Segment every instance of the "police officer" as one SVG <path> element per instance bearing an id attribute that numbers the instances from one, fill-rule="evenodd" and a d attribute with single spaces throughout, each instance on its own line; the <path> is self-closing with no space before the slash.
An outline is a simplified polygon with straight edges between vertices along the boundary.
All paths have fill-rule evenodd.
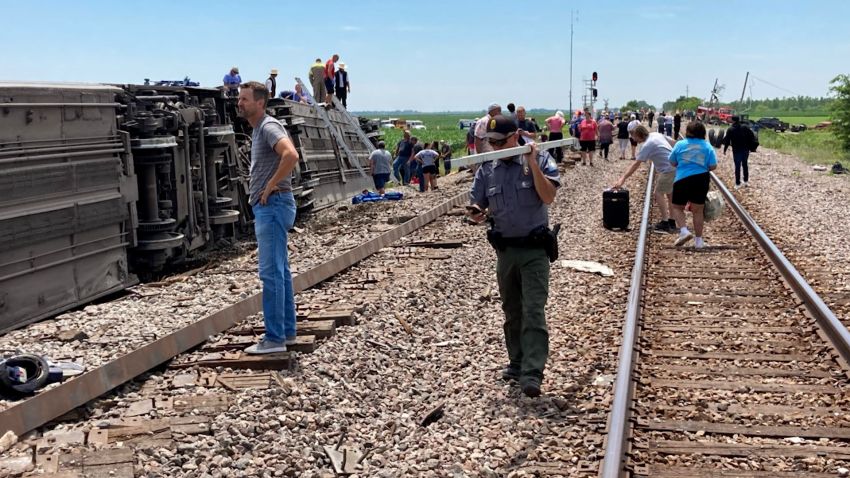
<path id="1" fill-rule="evenodd" d="M 548 154 L 539 154 L 533 143 L 531 153 L 492 161 L 484 164 L 476 173 L 470 195 L 469 215 L 474 222 L 490 221 L 492 226 L 487 237 L 498 253 L 496 271 L 505 319 L 504 330 L 509 363 L 502 373 L 503 380 L 518 380 L 523 393 L 530 397 L 539 396 L 543 373 L 548 354 L 548 334 L 544 309 L 548 297 L 550 249 L 557 233 L 551 233 L 548 227 L 548 205 L 554 201 L 556 190 L 561 184 L 556 164 Z M 515 122 L 509 117 L 498 115 L 488 121 L 486 139 L 495 151 L 516 147 L 519 139 Z"/>

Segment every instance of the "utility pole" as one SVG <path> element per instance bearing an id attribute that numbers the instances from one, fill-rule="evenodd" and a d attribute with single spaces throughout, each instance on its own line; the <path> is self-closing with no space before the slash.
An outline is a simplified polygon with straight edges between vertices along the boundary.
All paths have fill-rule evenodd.
<path id="1" fill-rule="evenodd" d="M 739 103 L 739 105 L 742 105 L 746 90 L 748 81 L 749 72 L 747 72 L 746 75 L 744 85 L 742 90 L 742 94 Z"/>
<path id="2" fill-rule="evenodd" d="M 573 57 L 573 15 L 575 11 L 571 10 L 570 33 L 570 55 L 569 78 L 569 107 L 571 112 L 573 108 L 572 103 L 572 91 Z"/>
<path id="3" fill-rule="evenodd" d="M 686 93 L 685 97 L 688 98 L 689 96 L 689 85 L 686 84 Z"/>

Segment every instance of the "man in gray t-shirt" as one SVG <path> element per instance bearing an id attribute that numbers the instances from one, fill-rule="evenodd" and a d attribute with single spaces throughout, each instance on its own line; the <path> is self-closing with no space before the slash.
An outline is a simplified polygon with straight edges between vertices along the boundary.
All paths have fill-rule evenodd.
<path id="1" fill-rule="evenodd" d="M 377 149 L 372 152 L 369 157 L 370 169 L 370 174 L 373 178 L 376 189 L 380 195 L 385 193 L 385 185 L 389 179 L 392 168 L 392 158 L 390 153 L 386 149 L 385 141 L 379 141 L 377 145 Z"/>
<path id="2" fill-rule="evenodd" d="M 295 343 L 296 329 L 296 317 L 293 286 L 288 257 L 287 234 L 294 224 L 296 207 L 291 185 L 291 174 L 298 161 L 298 153 L 280 122 L 266 114 L 265 108 L 269 93 L 264 84 L 252 81 L 241 85 L 238 102 L 238 113 L 249 122 L 253 129 L 252 139 L 249 194 L 249 201 L 252 207 L 258 249 L 259 275 L 263 285 L 262 299 L 265 328 L 265 336 L 259 343 L 248 347 L 245 351 L 250 354 L 266 354 L 286 351 L 286 345 Z"/>

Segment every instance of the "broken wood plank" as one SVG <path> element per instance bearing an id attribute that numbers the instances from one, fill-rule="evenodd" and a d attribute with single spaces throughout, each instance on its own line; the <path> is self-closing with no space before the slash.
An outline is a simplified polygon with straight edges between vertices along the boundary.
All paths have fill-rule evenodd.
<path id="1" fill-rule="evenodd" d="M 292 368 L 295 364 L 295 360 L 290 352 L 283 352 L 281 353 L 262 355 L 249 355 L 243 353 L 234 358 L 225 357 L 207 360 L 199 360 L 181 363 L 173 364 L 169 367 L 178 369 L 196 367 L 225 367 L 235 369 L 274 370 L 287 370 Z"/>

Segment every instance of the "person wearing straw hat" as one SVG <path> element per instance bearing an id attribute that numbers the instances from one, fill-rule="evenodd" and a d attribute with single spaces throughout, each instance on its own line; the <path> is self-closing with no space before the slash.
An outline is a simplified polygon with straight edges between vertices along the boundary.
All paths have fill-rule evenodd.
<path id="1" fill-rule="evenodd" d="M 226 95 L 230 97 L 238 97 L 239 87 L 242 82 L 238 67 L 234 66 L 230 70 L 223 78 L 223 84 L 225 91 Z"/>
<path id="2" fill-rule="evenodd" d="M 278 69 L 272 68 L 270 72 L 270 76 L 266 81 L 265 85 L 269 92 L 269 98 L 274 98 L 276 94 L 276 78 L 278 74 Z"/>

